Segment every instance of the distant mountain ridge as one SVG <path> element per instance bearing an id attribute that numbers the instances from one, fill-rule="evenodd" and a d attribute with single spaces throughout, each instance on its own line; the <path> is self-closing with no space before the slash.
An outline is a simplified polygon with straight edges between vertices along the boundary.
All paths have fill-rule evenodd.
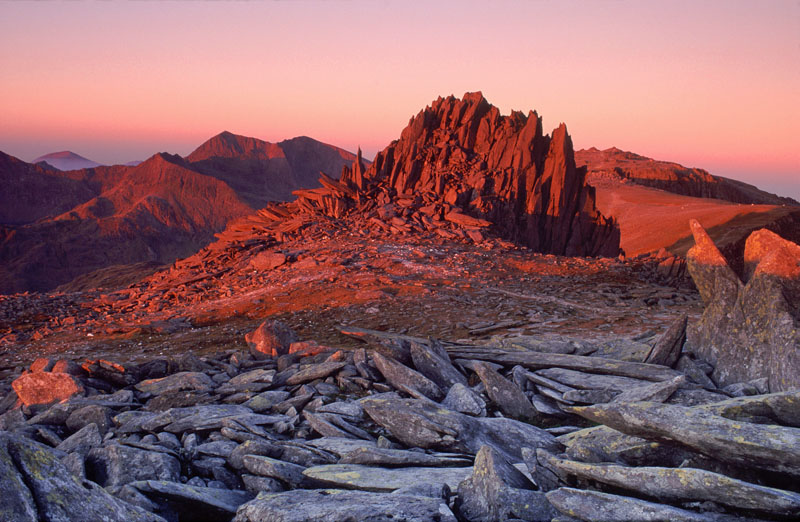
<path id="1" fill-rule="evenodd" d="M 686 196 L 719 199 L 736 203 L 779 205 L 796 205 L 800 204 L 792 198 L 779 196 L 759 189 L 752 185 L 740 181 L 713 175 L 703 169 L 691 168 L 672 162 L 656 160 L 614 147 L 604 150 L 593 147 L 576 151 L 575 158 L 577 166 L 587 166 L 587 181 L 591 184 L 607 182 L 630 182 Z"/>
<path id="2" fill-rule="evenodd" d="M 70 151 L 61 151 L 47 154 L 36 158 L 32 163 L 37 164 L 43 162 L 59 170 L 64 171 L 75 170 L 87 168 L 91 168 L 101 166 L 101 164 Z"/>
<path id="3" fill-rule="evenodd" d="M 167 263 L 194 253 L 207 243 L 232 220 L 250 214 L 270 201 L 281 201 L 293 197 L 290 191 L 310 187 L 302 185 L 314 174 L 312 187 L 317 186 L 320 170 L 337 177 L 343 166 L 354 161 L 356 155 L 306 137 L 296 138 L 276 144 L 224 132 L 207 141 L 186 158 L 162 152 L 135 166 L 98 166 L 76 170 L 61 171 L 27 163 L 0 152 L 0 180 L 6 187 L 0 198 L 0 293 L 49 290 L 78 276 L 115 265 L 149 262 Z"/>

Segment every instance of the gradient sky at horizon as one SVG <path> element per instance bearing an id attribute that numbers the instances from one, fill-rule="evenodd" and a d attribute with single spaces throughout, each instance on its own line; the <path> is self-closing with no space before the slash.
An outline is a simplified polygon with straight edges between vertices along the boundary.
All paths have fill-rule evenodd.
<path id="1" fill-rule="evenodd" d="M 281 2 L 143 2 L 107 3 L 1 2 L 0 12 L 0 150 L 29 161 L 44 153 L 68 149 L 105 164 L 145 159 L 159 150 L 185 155 L 222 129 L 275 142 L 302 134 L 352 150 L 360 145 L 369 158 L 397 137 L 409 118 L 437 97 L 479 90 L 505 114 L 513 110 L 538 110 L 547 131 L 566 121 L 576 147 L 617 147 L 749 182 L 771 191 L 800 199 L 800 1 L 673 1 L 667 2 L 598 0 L 594 1 L 469 2 L 321 1 Z"/>

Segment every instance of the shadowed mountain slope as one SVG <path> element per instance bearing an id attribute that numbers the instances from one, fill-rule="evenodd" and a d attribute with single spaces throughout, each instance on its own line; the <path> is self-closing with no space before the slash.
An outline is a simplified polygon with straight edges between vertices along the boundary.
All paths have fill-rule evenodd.
<path id="1" fill-rule="evenodd" d="M 0 178 L 8 188 L 0 197 L 3 204 L 0 217 L 0 293 L 49 290 L 78 276 L 115 266 L 139 263 L 165 263 L 190 255 L 207 244 L 232 220 L 250 214 L 270 201 L 286 199 L 313 175 L 315 187 L 320 171 L 336 173 L 356 156 L 343 150 L 303 137 L 272 144 L 260 140 L 224 133 L 206 142 L 187 158 L 161 153 L 136 166 L 95 167 L 64 172 L 26 163 L 6 155 L 0 155 Z"/>

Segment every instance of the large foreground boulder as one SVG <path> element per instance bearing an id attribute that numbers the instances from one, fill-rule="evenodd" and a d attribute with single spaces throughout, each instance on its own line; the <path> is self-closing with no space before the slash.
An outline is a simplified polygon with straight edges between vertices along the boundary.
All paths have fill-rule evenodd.
<path id="1" fill-rule="evenodd" d="M 90 482 L 79 483 L 50 449 L 22 436 L 0 432 L 0 520 L 23 521 L 67 522 L 77 520 L 104 522 L 136 521 L 141 522 L 164 522 L 164 519 L 114 497 L 98 486 Z"/>
<path id="2" fill-rule="evenodd" d="M 688 342 L 695 354 L 711 363 L 715 368 L 712 377 L 720 386 L 767 377 L 770 392 L 800 389 L 800 246 L 764 229 L 752 233 L 745 245 L 745 281 L 740 280 L 703 228 L 695 219 L 690 224 L 696 245 L 687 253 L 688 268 L 706 307 L 702 318 L 688 328 Z"/>

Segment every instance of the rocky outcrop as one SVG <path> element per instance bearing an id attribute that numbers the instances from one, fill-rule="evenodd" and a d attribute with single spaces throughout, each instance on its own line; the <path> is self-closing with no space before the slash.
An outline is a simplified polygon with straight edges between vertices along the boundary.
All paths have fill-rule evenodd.
<path id="1" fill-rule="evenodd" d="M 718 199 L 736 203 L 778 205 L 799 205 L 797 201 L 788 197 L 783 197 L 761 190 L 754 186 L 743 182 L 719 176 L 715 176 L 702 169 L 686 167 L 676 163 L 656 160 L 613 147 L 602 151 L 594 147 L 575 151 L 576 163 L 580 166 L 586 166 L 588 170 L 588 179 L 590 184 L 616 183 L 633 183 L 687 196 Z"/>
<path id="2" fill-rule="evenodd" d="M 584 184 L 585 170 L 575 167 L 572 142 L 563 123 L 549 136 L 543 134 L 541 119 L 535 112 L 517 112 L 505 117 L 478 92 L 465 94 L 462 100 L 454 97 L 440 98 L 412 118 L 400 137 L 377 155 L 372 165 L 365 171 L 358 165 L 342 174 L 342 181 L 351 188 L 364 191 L 374 184 L 386 184 L 399 198 L 432 192 L 467 216 L 489 221 L 502 235 L 539 251 L 568 255 L 614 255 L 618 254 L 619 234 L 614 222 L 600 215 L 595 208 L 593 189 Z"/>
<path id="3" fill-rule="evenodd" d="M 800 246 L 784 239 L 767 230 L 759 230 L 750 235 L 744 248 L 745 280 L 740 279 L 697 221 L 692 221 L 691 226 L 696 245 L 688 252 L 687 261 L 689 271 L 705 304 L 705 310 L 701 319 L 689 327 L 688 340 L 692 351 L 716 367 L 712 376 L 720 386 L 767 377 L 770 391 L 792 390 L 800 388 L 800 275 Z"/>

